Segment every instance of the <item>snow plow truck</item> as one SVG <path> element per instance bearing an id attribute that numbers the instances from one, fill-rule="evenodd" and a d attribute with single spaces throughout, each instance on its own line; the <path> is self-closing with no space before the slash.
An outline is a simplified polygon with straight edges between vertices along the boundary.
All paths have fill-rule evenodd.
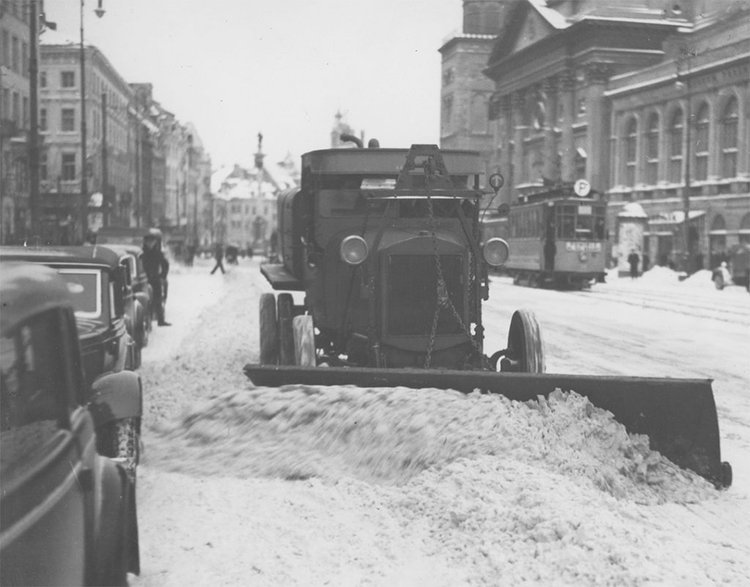
<path id="1" fill-rule="evenodd" d="M 260 270 L 277 294 L 263 293 L 259 303 L 259 363 L 245 365 L 244 372 L 254 384 L 273 387 L 290 384 L 431 388 L 498 393 L 519 401 L 536 400 L 558 389 L 582 394 L 594 405 L 607 410 L 632 433 L 648 434 L 651 446 L 681 467 L 691 469 L 721 488 L 731 485 L 731 465 L 721 461 L 718 419 L 710 380 L 621 377 L 546 373 L 541 329 L 533 312 L 521 308 L 513 312 L 508 329 L 507 348 L 485 353 L 482 303 L 489 299 L 488 268 L 502 266 L 509 254 L 508 243 L 497 237 L 482 242 L 480 220 L 485 193 L 480 187 L 482 165 L 477 152 L 439 149 L 436 145 L 413 145 L 410 149 L 360 147 L 317 150 L 302 155 L 301 186 L 282 193 L 278 199 L 280 257 L 278 262 L 261 264 Z M 495 174 L 488 179 L 495 192 L 502 184 L 502 176 Z M 303 303 L 295 303 L 293 292 L 304 292 Z"/>

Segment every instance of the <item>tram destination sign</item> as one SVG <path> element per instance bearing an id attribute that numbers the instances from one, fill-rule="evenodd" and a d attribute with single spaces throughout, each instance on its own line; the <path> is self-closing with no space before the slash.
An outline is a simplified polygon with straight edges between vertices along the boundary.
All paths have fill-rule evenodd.
<path id="1" fill-rule="evenodd" d="M 572 241 L 565 241 L 565 250 L 567 251 L 578 252 L 582 251 L 591 252 L 600 252 L 602 249 L 602 242 Z"/>

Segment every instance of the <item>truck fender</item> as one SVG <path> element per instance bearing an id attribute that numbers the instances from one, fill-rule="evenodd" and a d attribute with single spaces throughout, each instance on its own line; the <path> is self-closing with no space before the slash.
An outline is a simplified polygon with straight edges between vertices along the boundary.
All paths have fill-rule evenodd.
<path id="1" fill-rule="evenodd" d="M 111 372 L 100 376 L 92 383 L 92 391 L 89 409 L 97 429 L 110 422 L 124 418 L 141 418 L 143 402 L 142 393 L 142 382 L 138 373 L 128 370 L 116 372 Z"/>

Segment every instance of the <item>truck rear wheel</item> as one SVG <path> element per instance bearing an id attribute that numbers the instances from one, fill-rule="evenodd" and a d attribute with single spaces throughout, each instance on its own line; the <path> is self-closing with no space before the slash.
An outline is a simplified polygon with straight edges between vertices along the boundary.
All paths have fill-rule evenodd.
<path id="1" fill-rule="evenodd" d="M 278 325 L 276 311 L 276 300 L 274 294 L 269 293 L 265 293 L 261 295 L 259 306 L 260 316 L 260 363 L 266 365 L 275 365 L 278 361 Z"/>
<path id="2" fill-rule="evenodd" d="M 545 365 L 540 327 L 534 313 L 528 310 L 522 309 L 514 312 L 511 320 L 508 337 L 508 351 L 501 363 L 501 370 L 518 372 L 541 373 L 545 372 Z"/>
<path id="3" fill-rule="evenodd" d="M 295 365 L 295 351 L 293 325 L 293 302 L 292 295 L 288 293 L 282 293 L 278 295 L 278 326 L 279 348 L 279 365 Z"/>

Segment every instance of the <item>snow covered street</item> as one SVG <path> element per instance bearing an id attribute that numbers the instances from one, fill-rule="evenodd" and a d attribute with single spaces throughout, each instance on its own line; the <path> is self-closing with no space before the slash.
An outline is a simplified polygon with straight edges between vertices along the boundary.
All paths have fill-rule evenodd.
<path id="1" fill-rule="evenodd" d="M 144 353 L 144 455 L 139 471 L 138 498 L 142 570 L 131 586 L 233 585 L 577 585 L 750 585 L 750 312 L 750 294 L 735 286 L 718 292 L 711 282 L 680 281 L 660 269 L 637 280 L 613 279 L 586 292 L 562 292 L 516 287 L 503 277 L 493 278 L 490 300 L 485 307 L 486 351 L 504 348 L 511 313 L 520 306 L 534 310 L 542 325 L 548 372 L 712 378 L 721 434 L 722 457 L 734 466 L 734 485 L 723 492 L 649 451 L 643 437 L 628 436 L 620 425 L 579 396 L 562 394 L 540 404 L 517 404 L 499 396 L 469 395 L 443 390 L 369 389 L 293 386 L 277 389 L 252 387 L 241 370 L 244 364 L 258 360 L 258 296 L 270 289 L 260 275 L 257 260 L 242 260 L 225 275 L 209 275 L 209 261 L 197 260 L 194 268 L 173 267 L 166 315 L 172 327 L 155 329 Z"/>

